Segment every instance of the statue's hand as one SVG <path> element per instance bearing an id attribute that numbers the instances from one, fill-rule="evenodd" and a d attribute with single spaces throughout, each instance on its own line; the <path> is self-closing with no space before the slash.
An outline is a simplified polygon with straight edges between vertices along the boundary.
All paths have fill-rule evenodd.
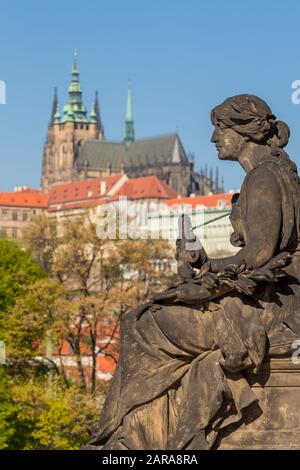
<path id="1" fill-rule="evenodd" d="M 194 268 L 201 269 L 208 260 L 208 257 L 206 252 L 203 246 L 201 244 L 201 248 L 197 250 L 193 251 L 191 264 Z"/>
<path id="2" fill-rule="evenodd" d="M 155 303 L 171 304 L 178 303 L 190 304 L 190 305 L 198 303 L 204 300 L 210 296 L 210 292 L 208 288 L 202 285 L 196 284 L 192 282 L 185 282 L 178 286 L 167 290 L 157 295 L 152 298 L 152 302 Z"/>
<path id="3" fill-rule="evenodd" d="M 193 267 L 200 268 L 207 260 L 207 255 L 199 239 L 194 232 L 192 226 L 191 219 L 188 215 L 182 214 L 178 219 L 178 237 L 176 241 L 176 246 L 175 259 L 177 260 L 178 268 L 178 275 L 182 280 L 187 281 L 194 277 Z"/>
<path id="4" fill-rule="evenodd" d="M 193 268 L 199 269 L 205 264 L 208 259 L 206 252 L 199 239 L 195 236 L 194 240 L 187 242 L 186 240 L 179 238 L 176 241 L 176 247 L 175 258 L 177 262 L 178 268 L 178 274 L 183 280 L 187 280 L 193 278 Z"/>

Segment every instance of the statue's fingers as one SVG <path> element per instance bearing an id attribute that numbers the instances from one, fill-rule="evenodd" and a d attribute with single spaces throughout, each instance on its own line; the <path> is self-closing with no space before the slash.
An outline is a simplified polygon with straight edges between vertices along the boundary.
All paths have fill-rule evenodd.
<path id="1" fill-rule="evenodd" d="M 164 292 L 160 294 L 154 296 L 152 300 L 155 302 L 159 302 L 160 301 L 173 299 L 176 295 L 176 289 L 171 289 L 169 290 Z"/>

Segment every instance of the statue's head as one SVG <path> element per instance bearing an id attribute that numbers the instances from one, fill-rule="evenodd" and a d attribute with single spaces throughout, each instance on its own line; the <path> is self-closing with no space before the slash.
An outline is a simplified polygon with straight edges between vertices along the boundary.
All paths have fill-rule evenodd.
<path id="1" fill-rule="evenodd" d="M 283 121 L 277 121 L 270 108 L 265 101 L 254 95 L 244 94 L 240 94 L 229 98 L 212 110 L 211 115 L 212 122 L 215 127 L 211 140 L 217 147 L 219 159 L 237 160 L 239 155 L 244 148 L 251 142 L 258 145 L 283 148 L 288 142 L 290 133 L 289 128 Z"/>

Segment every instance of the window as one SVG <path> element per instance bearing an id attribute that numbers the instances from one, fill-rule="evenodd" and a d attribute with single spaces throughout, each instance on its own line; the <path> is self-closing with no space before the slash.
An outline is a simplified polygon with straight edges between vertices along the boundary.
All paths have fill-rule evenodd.
<path id="1" fill-rule="evenodd" d="M 13 221 L 17 221 L 18 219 L 18 213 L 15 211 L 13 211 L 12 215 L 12 219 Z"/>
<path id="2" fill-rule="evenodd" d="M 3 209 L 2 212 L 2 220 L 8 220 L 8 211 Z"/>
<path id="3" fill-rule="evenodd" d="M 28 213 L 27 212 L 23 212 L 23 213 L 22 217 L 23 221 L 27 221 L 28 219 Z"/>

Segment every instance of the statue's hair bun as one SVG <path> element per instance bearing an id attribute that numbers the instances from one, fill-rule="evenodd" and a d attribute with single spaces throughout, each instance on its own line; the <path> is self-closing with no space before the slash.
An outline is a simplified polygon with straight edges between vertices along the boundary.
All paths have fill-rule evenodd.
<path id="1" fill-rule="evenodd" d="M 273 122 L 273 132 L 271 137 L 269 138 L 267 143 L 272 147 L 277 147 L 282 148 L 286 146 L 289 140 L 290 134 L 290 130 L 288 125 L 284 122 L 280 120 Z"/>

